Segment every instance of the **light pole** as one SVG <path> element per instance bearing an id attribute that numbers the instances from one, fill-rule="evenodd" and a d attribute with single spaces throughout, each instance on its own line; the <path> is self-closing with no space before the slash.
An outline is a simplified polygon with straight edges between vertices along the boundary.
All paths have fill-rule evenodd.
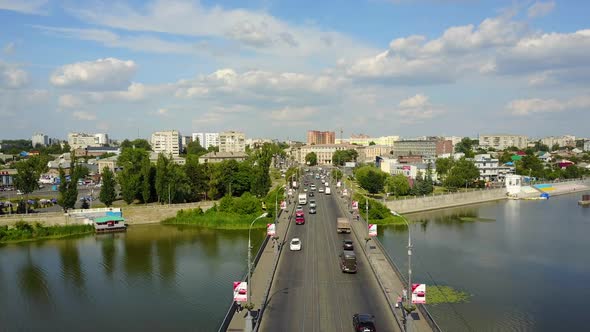
<path id="1" fill-rule="evenodd" d="M 395 211 L 391 210 L 390 211 L 391 213 L 396 216 L 400 217 L 406 224 L 408 228 L 408 277 L 407 300 L 407 307 L 408 309 L 412 307 L 411 299 L 412 295 L 412 287 L 411 278 L 412 274 L 411 263 L 412 248 L 411 239 L 411 234 L 410 227 L 409 223 L 406 218 Z"/>
<path id="2" fill-rule="evenodd" d="M 251 255 L 251 228 L 256 221 L 267 216 L 266 212 L 261 215 L 253 220 L 249 228 L 248 245 L 248 280 L 247 299 L 248 305 L 251 306 L 252 279 Z M 246 326 L 244 331 L 251 332 L 253 327 L 252 320 L 253 318 L 251 314 L 251 309 L 249 306 L 245 321 Z"/>

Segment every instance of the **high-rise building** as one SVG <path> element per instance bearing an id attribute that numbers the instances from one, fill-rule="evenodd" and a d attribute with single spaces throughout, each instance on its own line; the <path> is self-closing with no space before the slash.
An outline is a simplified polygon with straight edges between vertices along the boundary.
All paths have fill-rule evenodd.
<path id="1" fill-rule="evenodd" d="M 182 149 L 181 137 L 179 131 L 175 130 L 171 130 L 167 131 L 163 131 L 155 132 L 151 135 L 151 145 L 154 152 L 159 153 L 163 153 L 168 155 L 172 155 L 173 157 L 177 157 Z"/>
<path id="2" fill-rule="evenodd" d="M 68 133 L 68 144 L 72 150 L 80 148 L 93 147 L 98 147 L 102 145 L 99 143 L 99 139 L 94 135 L 83 133 Z"/>
<path id="3" fill-rule="evenodd" d="M 219 134 L 219 152 L 245 152 L 245 134 L 242 132 L 230 131 L 226 131 L 228 132 L 223 132 Z"/>
<path id="4" fill-rule="evenodd" d="M 214 147 L 218 147 L 220 143 L 219 140 L 219 133 L 206 133 L 200 132 L 202 133 L 193 133 L 192 136 L 193 141 L 197 140 L 198 139 L 201 146 L 207 149 L 212 146 Z"/>
<path id="5" fill-rule="evenodd" d="M 557 136 L 559 137 L 552 136 L 541 139 L 541 143 L 551 148 L 555 145 L 556 145 L 560 147 L 575 147 L 576 145 L 576 137 L 572 135 L 565 135 L 561 136 Z"/>
<path id="6" fill-rule="evenodd" d="M 94 134 L 94 136 L 97 140 L 98 144 L 102 145 L 102 146 L 110 144 L 109 143 L 109 141 L 108 134 L 104 133 L 96 133 L 98 134 Z"/>
<path id="7" fill-rule="evenodd" d="M 510 147 L 514 146 L 520 149 L 524 149 L 527 148 L 528 140 L 527 136 L 519 135 L 508 135 L 503 134 L 499 135 L 479 135 L 479 147 L 491 147 L 497 150 L 503 150 Z"/>
<path id="8" fill-rule="evenodd" d="M 323 131 L 309 130 L 307 133 L 307 144 L 311 145 L 312 144 L 335 144 L 335 132 L 331 131 Z"/>
<path id="9" fill-rule="evenodd" d="M 35 133 L 32 137 L 32 145 L 34 149 L 37 145 L 45 146 L 48 146 L 49 144 L 49 140 L 48 136 L 43 134 L 44 133 Z"/>

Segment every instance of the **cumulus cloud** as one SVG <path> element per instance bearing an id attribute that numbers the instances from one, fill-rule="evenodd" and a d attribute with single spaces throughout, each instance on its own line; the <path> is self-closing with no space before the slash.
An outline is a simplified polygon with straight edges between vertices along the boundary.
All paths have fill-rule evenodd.
<path id="1" fill-rule="evenodd" d="M 169 114 L 169 110 L 164 108 L 159 108 L 161 109 L 158 109 L 156 113 L 158 114 L 156 115 L 164 116 L 168 116 Z"/>
<path id="2" fill-rule="evenodd" d="M 96 115 L 88 112 L 82 111 L 75 111 L 77 112 L 73 112 L 72 115 L 73 117 L 79 120 L 91 121 L 96 120 Z"/>
<path id="3" fill-rule="evenodd" d="M 555 2 L 553 1 L 545 2 L 541 2 L 537 1 L 532 5 L 528 8 L 527 14 L 529 18 L 541 17 L 545 16 L 552 12 L 555 6 Z"/>
<path id="4" fill-rule="evenodd" d="M 0 10 L 7 10 L 14 11 L 26 14 L 43 14 L 46 12 L 43 8 L 48 1 L 49 0 L 17 0 L 19 1 L 11 0 L 0 0 Z"/>
<path id="5" fill-rule="evenodd" d="M 79 108 L 83 106 L 84 105 L 84 101 L 82 99 L 71 94 L 67 94 L 65 95 L 61 95 L 58 99 L 58 106 L 61 108 Z"/>
<path id="6" fill-rule="evenodd" d="M 279 110 L 275 110 L 271 111 L 270 118 L 275 121 L 280 122 L 285 121 L 289 121 L 289 123 L 294 122 L 300 122 L 308 120 L 319 112 L 318 110 L 312 107 L 306 107 L 298 108 L 290 107 L 286 107 Z"/>
<path id="7" fill-rule="evenodd" d="M 518 41 L 527 30 L 526 25 L 522 23 L 511 21 L 509 15 L 495 18 L 488 18 L 482 21 L 477 27 L 470 25 L 450 27 L 438 39 L 428 40 L 425 36 L 417 35 L 395 39 L 389 44 L 389 49 L 374 56 L 359 59 L 349 63 L 341 62 L 340 66 L 349 77 L 364 80 L 369 80 L 402 84 L 427 84 L 452 82 L 462 75 L 475 71 L 480 72 L 488 72 L 494 68 L 489 56 L 495 49 L 512 45 Z"/>
<path id="8" fill-rule="evenodd" d="M 388 117 L 394 117 L 399 123 L 410 124 L 428 120 L 444 112 L 444 110 L 433 105 L 429 100 L 428 96 L 421 94 L 417 94 L 407 98 L 399 102 L 398 107 L 389 112 L 382 112 L 378 114 L 378 118 L 384 119 Z"/>
<path id="9" fill-rule="evenodd" d="M 85 88 L 111 90 L 115 90 L 129 86 L 131 78 L 135 75 L 136 67 L 134 62 L 130 60 L 122 60 L 114 58 L 106 58 L 93 61 L 79 62 L 65 65 L 57 69 L 51 76 L 50 80 L 53 85 L 60 87 Z"/>
<path id="10" fill-rule="evenodd" d="M 524 116 L 540 113 L 551 113 L 568 111 L 573 110 L 590 110 L 590 96 L 579 96 L 567 100 L 545 99 L 536 98 L 515 100 L 508 103 L 506 107 L 513 115 Z"/>
<path id="11" fill-rule="evenodd" d="M 24 86 L 28 83 L 29 78 L 27 72 L 19 68 L 18 66 L 0 61 L 0 88 L 6 88 L 15 89 L 20 88 Z"/>

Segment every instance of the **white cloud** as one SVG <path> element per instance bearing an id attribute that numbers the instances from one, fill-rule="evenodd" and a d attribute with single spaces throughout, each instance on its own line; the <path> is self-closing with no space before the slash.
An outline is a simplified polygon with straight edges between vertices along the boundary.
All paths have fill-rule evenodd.
<path id="1" fill-rule="evenodd" d="M 60 87 L 89 88 L 100 89 L 115 90 L 129 86 L 131 78 L 135 75 L 136 67 L 134 62 L 130 60 L 125 61 L 114 58 L 106 58 L 93 61 L 81 62 L 65 65 L 56 70 L 51 76 L 50 80 L 53 85 Z"/>
<path id="2" fill-rule="evenodd" d="M 15 89 L 20 88 L 24 86 L 28 83 L 29 78 L 27 72 L 21 69 L 17 66 L 12 64 L 5 63 L 0 60 L 0 88 L 6 88 Z"/>
<path id="3" fill-rule="evenodd" d="M 191 124 L 195 127 L 196 127 L 215 124 L 224 122 L 224 117 L 220 116 L 222 114 L 209 112 L 204 114 L 203 115 L 193 119 Z"/>
<path id="4" fill-rule="evenodd" d="M 532 5 L 529 8 L 527 12 L 528 17 L 532 18 L 537 17 L 542 17 L 547 15 L 551 12 L 552 12 L 555 6 L 555 2 L 553 1 L 545 2 L 541 2 L 537 1 Z"/>
<path id="5" fill-rule="evenodd" d="M 188 54 L 195 53 L 202 50 L 198 44 L 192 43 L 167 41 L 163 39 L 147 35 L 131 36 L 122 36 L 109 30 L 101 29 L 83 29 L 71 28 L 53 27 L 36 25 L 34 27 L 48 34 L 68 38 L 98 42 L 107 47 L 114 48 L 124 48 L 136 51 L 155 53 L 167 53 Z"/>
<path id="6" fill-rule="evenodd" d="M 79 120 L 91 121 L 96 120 L 96 115 L 88 112 L 82 111 L 75 111 L 77 112 L 73 112 L 72 115 L 73 117 Z"/>
<path id="7" fill-rule="evenodd" d="M 586 95 L 587 96 L 579 96 L 567 100 L 547 99 L 531 98 L 533 99 L 520 99 L 509 102 L 506 107 L 513 115 L 524 116 L 540 113 L 549 113 L 562 112 L 572 110 L 590 110 L 590 96 Z"/>
<path id="8" fill-rule="evenodd" d="M 14 11 L 26 14 L 45 14 L 45 10 L 43 9 L 44 5 L 49 1 L 47 0 L 0 0 L 0 10 L 7 10 Z"/>
<path id="9" fill-rule="evenodd" d="M 401 84 L 427 84 L 452 82 L 462 76 L 476 72 L 488 72 L 494 69 L 492 54 L 499 48 L 510 46 L 515 44 L 527 30 L 525 24 L 511 21 L 509 15 L 500 17 L 484 19 L 477 27 L 470 25 L 450 27 L 439 38 L 428 41 L 425 36 L 415 35 L 404 38 L 395 39 L 389 44 L 389 49 L 374 56 L 363 58 L 349 63 L 341 62 L 340 66 L 348 76 L 356 79 L 386 82 Z"/>
<path id="10" fill-rule="evenodd" d="M 384 119 L 390 116 L 395 118 L 398 122 L 406 124 L 411 124 L 431 119 L 443 113 L 444 110 L 431 104 L 428 97 L 422 94 L 418 94 L 400 101 L 397 108 L 396 108 L 391 112 L 381 112 L 378 116 L 378 118 Z"/>
<path id="11" fill-rule="evenodd" d="M 309 120 L 312 116 L 316 115 L 320 112 L 318 110 L 312 107 L 292 108 L 294 107 L 286 107 L 279 110 L 275 110 L 271 111 L 270 118 L 277 122 L 283 122 L 288 121 L 289 123 L 296 122 L 300 122 L 305 120 Z"/>
<path id="12" fill-rule="evenodd" d="M 133 7 L 126 5 L 112 5 L 89 8 L 69 8 L 70 12 L 86 22 L 107 27 L 139 32 L 154 32 L 188 36 L 202 39 L 219 39 L 236 43 L 246 49 L 254 52 L 285 57 L 316 56 L 333 60 L 345 53 L 354 56 L 366 55 L 372 50 L 361 42 L 343 34 L 321 28 L 307 22 L 300 25 L 288 23 L 262 11 L 243 9 L 225 9 L 220 6 L 208 7 L 198 2 L 179 0 L 157 0 L 149 2 L 144 8 Z"/>
<path id="13" fill-rule="evenodd" d="M 169 110 L 164 108 L 161 108 L 157 110 L 157 115 L 164 116 L 168 116 L 169 114 Z"/>
<path id="14" fill-rule="evenodd" d="M 71 94 L 67 94 L 65 95 L 61 95 L 58 99 L 58 106 L 61 108 L 79 108 L 83 106 L 84 105 L 84 101 L 82 99 Z"/>
<path id="15" fill-rule="evenodd" d="M 11 55 L 13 54 L 15 50 L 15 46 L 16 46 L 14 42 L 8 42 L 3 48 L 3 53 L 7 55 Z"/>

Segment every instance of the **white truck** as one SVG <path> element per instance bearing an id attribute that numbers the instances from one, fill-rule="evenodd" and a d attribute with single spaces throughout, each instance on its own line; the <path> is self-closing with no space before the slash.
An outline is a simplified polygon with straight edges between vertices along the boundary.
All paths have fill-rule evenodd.
<path id="1" fill-rule="evenodd" d="M 298 203 L 299 205 L 303 205 L 307 204 L 307 194 L 305 193 L 300 193 L 298 196 Z"/>
<path id="2" fill-rule="evenodd" d="M 331 188 L 329 187 L 325 187 L 325 193 L 326 195 L 330 195 L 331 193 Z"/>
<path id="3" fill-rule="evenodd" d="M 351 233 L 351 227 L 350 222 L 348 218 L 339 217 L 338 219 L 337 217 L 337 232 L 340 233 Z"/>

